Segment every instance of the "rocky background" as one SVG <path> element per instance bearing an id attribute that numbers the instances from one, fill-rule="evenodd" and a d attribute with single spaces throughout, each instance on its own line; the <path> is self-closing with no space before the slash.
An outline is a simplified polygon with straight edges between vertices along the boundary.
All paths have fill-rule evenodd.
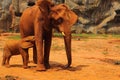
<path id="1" fill-rule="evenodd" d="M 107 33 L 118 34 L 120 33 L 120 0 L 51 0 L 56 4 L 64 3 L 67 4 L 79 17 L 77 22 L 72 28 L 72 32 L 75 33 L 99 33 L 103 34 Z M 3 32 L 8 32 L 10 31 L 15 32 L 19 32 L 19 27 L 18 29 L 19 24 L 19 20 L 20 16 L 24 10 L 25 9 L 29 7 L 28 1 L 34 2 L 36 0 L 0 0 L 0 33 Z M 14 20 L 12 20 L 12 18 L 11 14 L 9 10 L 9 8 L 11 4 L 14 9 L 15 15 L 16 15 Z"/>

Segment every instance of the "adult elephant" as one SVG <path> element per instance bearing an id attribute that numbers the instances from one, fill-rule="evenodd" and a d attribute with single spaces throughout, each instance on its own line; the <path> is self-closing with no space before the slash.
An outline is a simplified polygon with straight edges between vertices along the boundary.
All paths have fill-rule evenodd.
<path id="1" fill-rule="evenodd" d="M 52 4 L 47 0 L 38 0 L 34 6 L 25 10 L 22 15 L 20 21 L 20 29 L 21 37 L 23 38 L 32 35 L 36 36 L 35 37 L 35 45 L 36 45 L 33 49 L 33 59 L 36 64 L 37 62 L 37 66 L 36 70 L 42 71 L 45 70 L 50 67 L 49 62 L 49 56 L 51 43 L 52 31 L 53 26 L 66 35 L 64 37 L 65 40 L 66 50 L 68 61 L 68 65 L 65 67 L 69 67 L 71 64 L 71 36 L 70 29 L 73 24 L 74 24 L 77 19 L 77 17 L 73 12 L 69 10 L 67 6 L 63 4 L 54 6 L 51 10 L 51 6 Z M 44 56 L 43 53 L 43 51 L 44 52 Z M 43 44 L 44 42 L 44 46 Z M 28 56 L 27 54 L 26 56 Z M 44 48 L 44 51 L 43 50 Z"/>

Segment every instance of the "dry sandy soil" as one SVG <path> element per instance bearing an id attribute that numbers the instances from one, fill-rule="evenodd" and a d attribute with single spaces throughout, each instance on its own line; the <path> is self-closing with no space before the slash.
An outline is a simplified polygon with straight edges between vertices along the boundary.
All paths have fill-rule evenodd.
<path id="1" fill-rule="evenodd" d="M 2 79 L 0 79 L 0 80 L 4 80 L 3 79 L 3 77 L 12 76 L 16 77 L 16 80 L 120 80 L 120 43 L 120 39 L 83 39 L 79 40 L 75 39 L 72 40 L 72 58 L 73 60 L 71 68 L 70 68 L 66 70 L 62 68 L 67 62 L 64 48 L 64 44 L 63 39 L 59 38 L 53 38 L 52 46 L 51 51 L 50 60 L 51 68 L 44 72 L 39 72 L 35 71 L 35 68 L 36 64 L 33 64 L 32 61 L 32 49 L 29 50 L 30 58 L 29 68 L 27 69 L 23 69 L 22 66 L 22 60 L 20 55 L 12 57 L 10 63 L 11 67 L 9 68 L 4 67 L 6 66 L 1 66 L 0 64 L 0 76 Z M 1 36 L 0 39 L 0 63 L 1 65 L 3 50 L 2 52 L 2 48 L 6 39 L 8 39 L 3 36 Z"/>

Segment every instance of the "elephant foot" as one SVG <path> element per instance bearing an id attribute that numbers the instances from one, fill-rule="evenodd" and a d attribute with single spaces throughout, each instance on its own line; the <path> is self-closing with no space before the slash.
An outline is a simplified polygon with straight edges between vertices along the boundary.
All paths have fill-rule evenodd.
<path id="1" fill-rule="evenodd" d="M 45 64 L 45 68 L 47 69 L 50 69 L 50 64 Z"/>
<path id="2" fill-rule="evenodd" d="M 62 68 L 66 69 L 70 68 L 70 65 L 66 65 Z"/>
<path id="3" fill-rule="evenodd" d="M 10 65 L 4 65 L 8 68 L 10 68 Z"/>
<path id="4" fill-rule="evenodd" d="M 46 71 L 46 69 L 44 65 L 37 65 L 36 70 L 37 71 Z"/>
<path id="5" fill-rule="evenodd" d="M 27 66 L 23 66 L 24 69 L 27 69 L 29 67 Z"/>

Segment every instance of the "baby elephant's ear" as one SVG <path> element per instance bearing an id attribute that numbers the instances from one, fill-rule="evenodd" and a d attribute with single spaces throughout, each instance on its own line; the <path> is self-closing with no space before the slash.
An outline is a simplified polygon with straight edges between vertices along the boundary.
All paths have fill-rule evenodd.
<path id="1" fill-rule="evenodd" d="M 28 42 L 31 41 L 29 42 L 35 41 L 35 37 L 33 36 L 29 36 L 24 38 L 23 37 L 22 41 Z"/>
<path id="2" fill-rule="evenodd" d="M 34 44 L 30 42 L 21 42 L 20 47 L 24 49 L 26 49 L 30 48 L 34 46 Z"/>

